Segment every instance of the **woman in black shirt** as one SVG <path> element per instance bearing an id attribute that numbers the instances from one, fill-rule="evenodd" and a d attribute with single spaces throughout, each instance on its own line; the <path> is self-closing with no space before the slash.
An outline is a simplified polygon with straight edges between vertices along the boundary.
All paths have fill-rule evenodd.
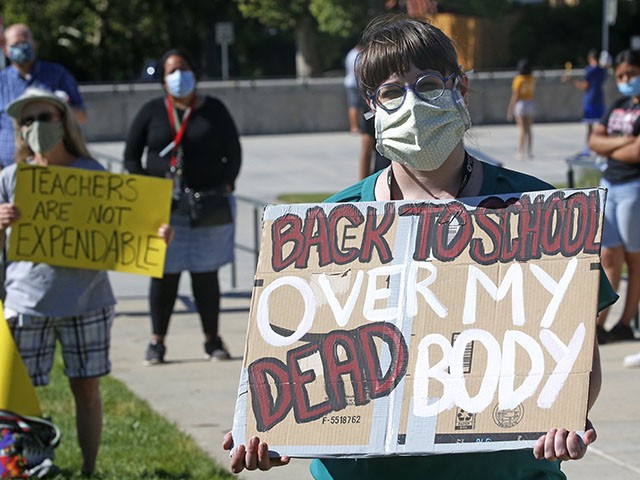
<path id="1" fill-rule="evenodd" d="M 151 279 L 149 298 L 152 323 L 152 336 L 145 357 L 147 364 L 163 363 L 166 351 L 165 338 L 177 295 L 181 271 L 190 271 L 194 299 L 200 316 L 205 337 L 204 351 L 210 359 L 229 359 L 230 356 L 218 334 L 218 323 L 220 296 L 217 268 L 233 260 L 234 234 L 234 222 L 215 226 L 191 227 L 188 197 L 189 192 L 215 191 L 232 192 L 241 165 L 241 147 L 234 121 L 221 101 L 197 92 L 194 64 L 184 51 L 173 49 L 164 54 L 162 62 L 163 70 L 162 84 L 166 95 L 147 102 L 137 114 L 129 131 L 124 155 L 125 167 L 130 173 L 170 178 L 174 184 L 171 223 L 175 231 L 174 239 L 167 250 L 163 279 Z M 233 197 L 229 195 L 232 211 L 236 212 Z M 142 158 L 146 148 L 146 161 L 143 167 Z"/>
<path id="2" fill-rule="evenodd" d="M 640 50 L 625 50 L 616 56 L 614 71 L 618 89 L 623 97 L 617 100 L 590 136 L 589 147 L 598 154 L 607 157 L 607 166 L 600 184 L 608 189 L 602 238 L 602 264 L 613 287 L 617 290 L 621 277 L 623 265 L 627 265 L 628 279 L 624 309 L 616 325 L 609 332 L 604 329 L 607 309 L 598 317 L 598 342 L 603 343 L 614 341 L 634 339 L 634 334 L 630 326 L 631 320 L 637 315 L 640 298 L 640 98 Z"/>

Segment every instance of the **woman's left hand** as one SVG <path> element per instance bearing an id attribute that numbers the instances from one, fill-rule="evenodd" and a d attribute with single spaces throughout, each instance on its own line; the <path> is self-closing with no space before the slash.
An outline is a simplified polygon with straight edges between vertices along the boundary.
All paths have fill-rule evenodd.
<path id="1" fill-rule="evenodd" d="M 158 232 L 158 236 L 162 238 L 168 246 L 170 244 L 173 238 L 174 234 L 174 230 L 170 225 L 166 224 L 163 224 L 159 227 Z"/>
<path id="2" fill-rule="evenodd" d="M 564 428 L 558 429 L 552 429 L 544 435 L 540 437 L 534 446 L 533 451 L 535 458 L 551 461 L 560 460 L 564 461 L 581 459 L 586 453 L 588 446 L 596 440 L 597 436 L 596 432 L 591 422 L 587 420 L 586 430 L 583 439 L 574 431 L 570 432 Z"/>

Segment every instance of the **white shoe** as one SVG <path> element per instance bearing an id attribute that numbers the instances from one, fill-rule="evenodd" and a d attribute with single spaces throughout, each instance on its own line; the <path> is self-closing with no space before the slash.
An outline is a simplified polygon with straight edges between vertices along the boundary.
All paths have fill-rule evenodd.
<path id="1" fill-rule="evenodd" d="M 623 363 L 624 366 L 630 368 L 636 368 L 640 367 L 640 353 L 637 354 L 629 355 L 624 358 Z"/>

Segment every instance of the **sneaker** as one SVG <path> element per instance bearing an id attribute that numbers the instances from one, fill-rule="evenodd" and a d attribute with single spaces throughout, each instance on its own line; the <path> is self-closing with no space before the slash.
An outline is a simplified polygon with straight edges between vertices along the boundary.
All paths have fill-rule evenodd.
<path id="1" fill-rule="evenodd" d="M 231 356 L 225 346 L 220 337 L 217 337 L 215 341 L 205 342 L 204 346 L 205 352 L 205 356 L 210 360 L 230 360 Z"/>
<path id="2" fill-rule="evenodd" d="M 634 340 L 635 338 L 634 332 L 630 326 L 619 322 L 607 333 L 607 341 L 611 342 L 629 340 Z"/>
<path id="3" fill-rule="evenodd" d="M 597 325 L 596 336 L 598 344 L 601 345 L 606 344 L 608 341 L 608 333 L 604 328 L 602 325 Z"/>
<path id="4" fill-rule="evenodd" d="M 640 367 L 640 353 L 637 354 L 629 355 L 625 357 L 623 361 L 623 365 L 628 368 L 636 368 Z"/>
<path id="5" fill-rule="evenodd" d="M 148 346 L 145 357 L 145 365 L 152 365 L 164 363 L 164 357 L 166 352 L 166 348 L 164 344 L 155 341 L 151 341 Z"/>

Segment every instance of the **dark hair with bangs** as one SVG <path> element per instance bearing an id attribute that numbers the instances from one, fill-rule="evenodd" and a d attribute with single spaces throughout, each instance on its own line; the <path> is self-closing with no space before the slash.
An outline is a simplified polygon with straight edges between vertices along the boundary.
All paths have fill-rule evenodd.
<path id="1" fill-rule="evenodd" d="M 517 70 L 519 74 L 524 75 L 531 75 L 532 73 L 532 68 L 529 59 L 525 58 L 524 58 L 520 60 L 519 61 L 517 65 Z"/>
<path id="2" fill-rule="evenodd" d="M 462 76 L 455 47 L 451 39 L 438 28 L 424 21 L 409 17 L 405 14 L 385 14 L 372 20 L 364 31 L 360 43 L 363 48 L 356 63 L 356 76 L 362 94 L 367 96 L 373 94 L 382 83 L 393 74 L 402 75 L 409 71 L 412 65 L 422 70 L 431 69 L 439 72 L 444 75 L 455 72 L 456 76 Z"/>
<path id="3" fill-rule="evenodd" d="M 618 67 L 622 63 L 627 63 L 633 66 L 640 67 L 640 50 L 634 49 L 628 49 L 622 51 L 616 55 L 614 63 L 614 69 Z"/>

